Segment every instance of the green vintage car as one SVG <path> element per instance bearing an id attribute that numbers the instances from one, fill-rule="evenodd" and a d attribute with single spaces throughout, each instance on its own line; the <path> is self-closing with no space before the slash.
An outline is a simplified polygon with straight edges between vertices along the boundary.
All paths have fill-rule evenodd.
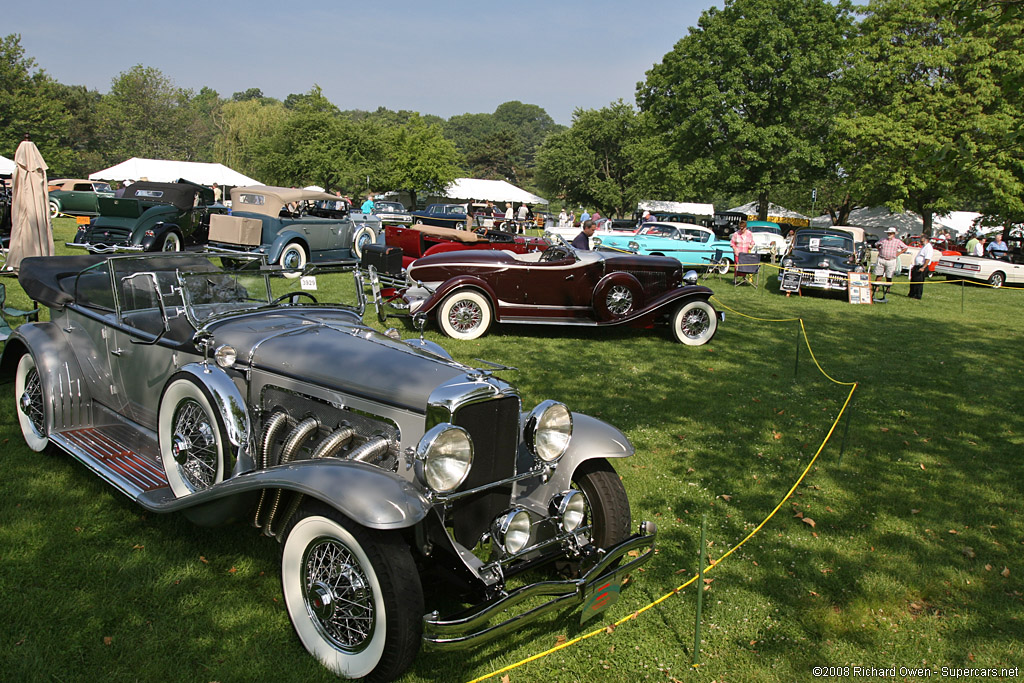
<path id="1" fill-rule="evenodd" d="M 83 216 L 94 216 L 99 215 L 99 197 L 114 197 L 115 193 L 107 182 L 78 179 L 57 179 L 48 182 L 49 194 L 49 210 L 52 219 L 60 215 Z"/>
<path id="2" fill-rule="evenodd" d="M 100 197 L 99 202 L 100 215 L 85 225 L 81 225 L 70 247 L 85 249 L 94 253 L 104 253 L 128 251 L 179 251 L 186 246 L 205 244 L 207 239 L 211 215 L 227 213 L 227 207 L 216 202 L 211 188 L 180 178 L 176 183 L 140 181 L 129 186 L 122 197 Z"/>

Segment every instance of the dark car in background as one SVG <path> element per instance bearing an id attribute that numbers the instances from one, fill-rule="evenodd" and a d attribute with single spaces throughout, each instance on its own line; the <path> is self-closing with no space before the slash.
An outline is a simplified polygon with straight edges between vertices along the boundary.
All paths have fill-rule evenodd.
<path id="1" fill-rule="evenodd" d="M 32 257 L 22 260 L 18 279 L 31 298 L 50 308 L 50 320 L 22 324 L 5 344 L 0 369 L 12 382 L 17 423 L 30 450 L 61 449 L 148 513 L 180 513 L 202 526 L 229 524 L 234 533 L 278 540 L 284 608 L 304 648 L 335 675 L 381 681 L 396 679 L 411 665 L 421 644 L 450 649 L 467 648 L 523 628 L 530 639 L 552 623 L 535 620 L 552 610 L 577 608 L 590 618 L 612 605 L 626 574 L 653 557 L 656 529 L 651 522 L 633 526 L 627 493 L 611 462 L 634 455 L 634 445 L 615 427 L 548 399 L 525 409 L 519 390 L 490 371 L 457 363 L 438 345 L 419 339 L 402 341 L 363 325 L 364 300 L 358 272 L 318 273 L 308 279 L 348 278 L 349 282 L 323 282 L 313 295 L 300 280 L 279 278 L 262 258 L 162 253 L 141 255 Z M 62 496 L 97 495 L 81 470 L 52 490 L 36 486 L 34 505 L 59 505 Z M 235 637 L 236 624 L 197 618 L 196 629 L 213 629 L 208 638 Z M 160 590 L 167 578 L 153 575 L 151 585 L 132 583 L 131 591 Z M 188 605 L 183 609 L 214 614 L 224 605 Z M 327 292 L 345 292 L 356 301 L 328 303 Z M 54 461 L 37 457 L 31 466 L 50 470 Z M 58 648 L 62 634 L 40 634 Z M 140 640 L 165 636 L 145 628 Z"/>
<path id="2" fill-rule="evenodd" d="M 139 181 L 127 187 L 122 197 L 102 196 L 98 201 L 100 215 L 79 228 L 70 247 L 81 248 L 94 253 L 106 253 L 118 251 L 180 251 L 186 246 L 206 243 L 211 216 L 226 213 L 228 208 L 216 202 L 211 188 L 183 179 L 173 183 Z"/>
<path id="3" fill-rule="evenodd" d="M 418 258 L 430 254 L 471 249 L 498 249 L 521 253 L 543 251 L 551 244 L 543 238 L 514 235 L 500 230 L 481 228 L 472 231 L 423 225 L 415 225 L 406 227 L 395 225 L 385 225 L 385 244 L 402 250 L 402 266 L 407 267 Z"/>
<path id="4" fill-rule="evenodd" d="M 865 266 L 860 262 L 853 234 L 847 231 L 825 228 L 805 228 L 796 231 L 788 252 L 783 256 L 778 277 L 781 281 L 786 270 L 799 272 L 800 276 L 800 284 L 802 288 L 848 291 L 850 272 L 865 272 Z"/>
<path id="5" fill-rule="evenodd" d="M 49 210 L 51 218 L 55 218 L 60 215 L 81 216 L 96 216 L 100 214 L 99 201 L 100 197 L 115 197 L 115 192 L 107 182 L 82 179 L 57 179 L 48 181 L 48 198 Z"/>
<path id="6" fill-rule="evenodd" d="M 458 229 L 464 229 L 469 225 L 465 206 L 458 204 L 435 203 L 429 205 L 423 210 L 412 212 L 412 219 L 414 224 L 427 225 L 433 225 Z"/>

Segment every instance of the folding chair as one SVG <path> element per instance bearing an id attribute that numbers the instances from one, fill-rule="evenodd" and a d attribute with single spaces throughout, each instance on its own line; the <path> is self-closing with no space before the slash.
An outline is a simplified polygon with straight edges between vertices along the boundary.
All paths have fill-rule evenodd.
<path id="1" fill-rule="evenodd" d="M 702 275 L 700 279 L 707 279 L 713 273 L 717 273 L 720 275 L 728 272 L 728 264 L 724 257 L 724 252 L 720 249 L 716 249 L 709 263 L 707 268 Z"/>
<path id="2" fill-rule="evenodd" d="M 2 313 L 3 322 L 6 324 L 6 319 L 11 318 L 13 319 L 22 318 L 28 321 L 38 321 L 38 317 L 40 309 L 37 307 L 31 310 L 24 310 L 8 306 L 6 303 L 6 287 L 4 283 L 0 282 L 0 313 Z"/>
<path id="3" fill-rule="evenodd" d="M 738 285 L 743 284 L 748 284 L 756 288 L 757 284 L 754 280 L 753 276 L 759 272 L 760 262 L 760 255 L 749 253 L 741 253 L 736 255 L 737 260 L 736 264 L 735 275 L 740 280 L 734 280 L 734 284 Z"/>

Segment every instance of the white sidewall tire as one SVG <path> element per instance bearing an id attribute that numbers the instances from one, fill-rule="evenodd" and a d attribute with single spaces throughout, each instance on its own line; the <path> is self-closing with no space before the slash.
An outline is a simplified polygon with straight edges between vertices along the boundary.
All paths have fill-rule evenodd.
<path id="1" fill-rule="evenodd" d="M 351 250 L 353 255 L 357 258 L 361 259 L 363 254 L 363 247 L 360 242 L 367 236 L 369 236 L 368 244 L 374 244 L 377 240 L 377 235 L 373 229 L 367 226 L 363 226 L 356 229 L 353 235 Z"/>
<path id="2" fill-rule="evenodd" d="M 167 232 L 164 236 L 160 251 L 167 252 L 180 252 L 182 248 L 182 241 L 180 236 L 174 232 Z"/>
<path id="3" fill-rule="evenodd" d="M 282 583 L 285 602 L 292 624 L 305 648 L 327 668 L 337 675 L 352 678 L 361 678 L 371 673 L 381 660 L 385 648 L 387 616 L 379 579 L 374 568 L 362 546 L 349 531 L 335 521 L 322 516 L 311 516 L 300 520 L 293 526 L 284 542 L 282 553 Z M 358 562 L 373 592 L 375 614 L 373 635 L 363 649 L 356 653 L 341 652 L 321 634 L 308 613 L 302 591 L 303 569 L 301 565 L 308 545 L 321 537 L 333 537 L 345 545 Z"/>
<path id="4" fill-rule="evenodd" d="M 437 315 L 439 326 L 446 335 L 455 339 L 466 340 L 476 339 L 486 334 L 490 326 L 492 318 L 490 303 L 484 295 L 472 290 L 459 290 L 447 296 L 438 309 Z M 453 327 L 449 320 L 453 308 L 461 302 L 467 302 L 478 307 L 480 311 L 480 323 L 470 329 L 463 331 Z"/>
<path id="5" fill-rule="evenodd" d="M 284 276 L 290 279 L 299 278 L 308 261 L 308 256 L 303 246 L 295 241 L 285 246 L 279 259 L 279 263 L 283 268 L 290 252 L 298 254 L 299 264 L 297 270 L 289 270 L 284 272 Z"/>
<path id="6" fill-rule="evenodd" d="M 25 389 L 26 379 L 32 371 L 39 373 L 31 353 L 25 353 L 20 359 L 17 367 L 15 383 L 15 399 L 19 422 L 24 439 L 31 450 L 38 452 L 45 450 L 49 443 L 48 436 L 39 433 L 28 416 L 21 409 L 21 397 Z M 42 402 L 43 406 L 44 422 L 46 414 L 46 402 L 44 394 Z"/>
<path id="7" fill-rule="evenodd" d="M 224 476 L 227 445 L 218 415 L 205 394 L 193 380 L 181 378 L 172 382 L 164 393 L 160 403 L 158 418 L 158 434 L 161 458 L 169 486 L 177 498 L 192 495 L 193 490 L 185 481 L 171 448 L 174 436 L 175 426 L 173 422 L 180 402 L 187 399 L 195 400 L 205 412 L 213 428 L 217 445 L 217 461 L 214 480 L 211 485 L 221 482 Z"/>
<path id="8" fill-rule="evenodd" d="M 717 272 L 722 275 L 728 274 L 730 269 L 732 265 L 732 260 L 727 258 L 723 258 L 721 265 L 717 267 Z"/>
<path id="9" fill-rule="evenodd" d="M 713 308 L 707 301 L 697 300 L 685 304 L 679 307 L 672 316 L 671 321 L 672 332 L 675 339 L 685 345 L 697 346 L 705 344 L 712 339 L 717 330 L 718 318 Z M 683 324 L 688 314 L 695 309 L 704 310 L 709 320 L 707 330 L 697 337 L 688 336 L 683 331 Z"/>
<path id="10" fill-rule="evenodd" d="M 59 202 L 52 200 L 48 204 L 51 219 L 57 218 L 60 214 Z"/>

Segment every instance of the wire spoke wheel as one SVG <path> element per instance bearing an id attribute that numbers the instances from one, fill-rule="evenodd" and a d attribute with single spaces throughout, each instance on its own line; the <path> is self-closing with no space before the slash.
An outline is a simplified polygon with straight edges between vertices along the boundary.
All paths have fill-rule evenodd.
<path id="1" fill-rule="evenodd" d="M 356 653 L 363 649 L 373 633 L 375 616 L 375 601 L 372 587 L 350 550 L 336 539 L 324 537 L 311 544 L 307 550 L 302 567 L 305 605 L 310 617 L 323 636 L 340 649 Z"/>
<path id="2" fill-rule="evenodd" d="M 195 490 L 204 489 L 215 483 L 219 456 L 219 450 L 215 434 L 216 427 L 210 423 L 209 417 L 202 406 L 194 400 L 185 400 L 180 404 L 175 420 L 173 451 L 180 466 L 182 476 L 188 485 Z"/>
<path id="3" fill-rule="evenodd" d="M 38 453 L 48 446 L 46 404 L 43 388 L 42 378 L 31 354 L 26 352 L 18 362 L 15 383 L 15 396 L 19 423 L 23 437 L 30 448 Z"/>
<path id="4" fill-rule="evenodd" d="M 701 345 L 711 340 L 717 330 L 718 318 L 716 312 L 709 302 L 702 300 L 697 300 L 681 305 L 673 314 L 671 320 L 671 326 L 674 338 L 682 344 L 694 346 Z"/>
<path id="5" fill-rule="evenodd" d="M 610 288 L 606 297 L 606 305 L 609 312 L 616 317 L 627 315 L 632 309 L 634 304 L 632 291 L 624 285 L 616 284 Z"/>

